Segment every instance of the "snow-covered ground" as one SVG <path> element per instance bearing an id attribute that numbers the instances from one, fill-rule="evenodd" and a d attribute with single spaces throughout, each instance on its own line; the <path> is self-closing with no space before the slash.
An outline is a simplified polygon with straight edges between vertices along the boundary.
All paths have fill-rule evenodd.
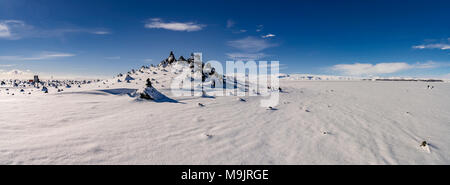
<path id="1" fill-rule="evenodd" d="M 132 73 L 130 83 L 125 82 L 126 75 L 94 83 L 66 88 L 61 93 L 51 86 L 46 94 L 41 89 L 0 86 L 0 164 L 450 164 L 450 83 L 349 81 L 340 79 L 311 81 L 293 78 L 282 78 L 279 83 L 284 92 L 280 93 L 280 103 L 273 111 L 260 106 L 261 96 L 242 97 L 244 102 L 233 96 L 213 97 L 176 97 L 171 94 L 170 83 L 175 74 L 157 69 L 151 69 L 156 72 Z M 154 78 L 153 87 L 166 96 L 165 100 L 156 102 L 139 99 L 135 92 L 143 88 L 147 78 Z M 427 141 L 427 148 L 420 147 L 421 141 Z M 435 86 L 431 90 L 428 85 Z"/>

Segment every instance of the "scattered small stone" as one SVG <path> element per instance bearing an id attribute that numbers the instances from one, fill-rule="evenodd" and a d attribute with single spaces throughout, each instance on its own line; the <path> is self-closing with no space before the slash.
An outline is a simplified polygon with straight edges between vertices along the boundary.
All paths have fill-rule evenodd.
<path id="1" fill-rule="evenodd" d="M 422 141 L 421 145 L 419 146 L 424 147 L 425 147 L 429 144 L 425 141 Z"/>
<path id="2" fill-rule="evenodd" d="M 204 104 L 200 103 L 198 103 L 198 106 L 202 107 L 206 106 Z"/>

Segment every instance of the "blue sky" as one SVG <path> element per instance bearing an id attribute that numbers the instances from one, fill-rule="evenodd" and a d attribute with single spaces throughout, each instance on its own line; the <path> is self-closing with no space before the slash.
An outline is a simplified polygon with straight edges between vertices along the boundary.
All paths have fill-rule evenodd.
<path id="1" fill-rule="evenodd" d="M 182 55 L 186 56 L 193 52 L 202 52 L 205 60 L 217 60 L 223 62 L 234 59 L 280 61 L 282 73 L 297 73 L 368 76 L 450 77 L 450 3 L 446 1 L 368 1 L 199 1 L 80 0 L 0 0 L 0 74 L 15 70 L 41 74 L 84 76 L 108 76 L 144 65 L 157 64 L 173 50 L 176 56 Z"/>

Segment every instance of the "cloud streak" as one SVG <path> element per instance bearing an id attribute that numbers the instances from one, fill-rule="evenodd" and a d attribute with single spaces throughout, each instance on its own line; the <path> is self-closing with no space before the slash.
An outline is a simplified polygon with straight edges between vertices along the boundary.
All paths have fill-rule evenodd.
<path id="1" fill-rule="evenodd" d="M 44 52 L 38 55 L 29 57 L 19 56 L 0 56 L 0 61 L 31 61 L 35 60 L 35 61 L 39 60 L 43 60 L 59 58 L 72 57 L 76 55 L 69 53 L 62 53 L 48 52 Z"/>
<path id="2" fill-rule="evenodd" d="M 450 50 L 450 44 L 428 44 L 424 45 L 421 45 L 413 46 L 414 49 L 435 49 L 446 50 Z"/>
<path id="3" fill-rule="evenodd" d="M 262 58 L 266 57 L 267 55 L 263 53 L 241 53 L 238 52 L 234 53 L 228 53 L 226 54 L 228 58 L 232 59 L 236 61 L 255 61 Z"/>
<path id="4" fill-rule="evenodd" d="M 15 20 L 1 20 L 0 23 L 0 38 L 5 39 L 9 39 L 13 40 L 15 39 L 19 39 L 20 37 L 19 33 L 24 30 L 29 28 L 23 21 Z"/>
<path id="5" fill-rule="evenodd" d="M 277 36 L 273 34 L 272 34 L 268 33 L 270 34 L 264 35 L 263 34 L 262 38 L 268 38 Z"/>
<path id="6" fill-rule="evenodd" d="M 16 40 L 29 37 L 38 37 L 36 38 L 43 37 L 45 38 L 50 37 L 54 37 L 63 36 L 69 33 L 86 33 L 98 35 L 105 35 L 112 33 L 103 29 L 97 29 L 75 28 L 63 28 L 47 30 L 36 28 L 33 26 L 27 24 L 23 21 L 19 20 L 0 20 L 0 39 Z"/>
<path id="7" fill-rule="evenodd" d="M 236 49 L 240 50 L 239 52 L 227 53 L 226 52 L 227 57 L 234 60 L 245 61 L 249 61 L 258 60 L 268 56 L 268 55 L 262 52 L 264 50 L 273 47 L 278 46 L 264 39 L 249 36 L 241 39 L 230 41 L 227 42 L 228 45 Z"/>
<path id="8" fill-rule="evenodd" d="M 410 64 L 403 62 L 393 62 L 391 63 L 379 63 L 375 64 L 365 63 L 343 64 L 340 64 L 332 66 L 331 70 L 338 72 L 345 75 L 356 76 L 374 75 L 385 74 L 389 74 L 412 69 L 424 69 L 435 68 L 441 66 L 437 63 L 433 62 L 422 63 Z"/>
<path id="9" fill-rule="evenodd" d="M 0 64 L 0 67 L 9 67 L 16 66 L 14 64 Z"/>
<path id="10" fill-rule="evenodd" d="M 228 45 L 232 47 L 236 48 L 243 51 L 250 52 L 258 52 L 268 48 L 276 46 L 276 44 L 273 44 L 265 40 L 249 36 L 245 38 L 231 41 L 228 41 Z"/>
<path id="11" fill-rule="evenodd" d="M 229 28 L 233 27 L 235 24 L 236 23 L 232 20 L 231 19 L 227 20 L 227 22 L 226 27 Z"/>
<path id="12" fill-rule="evenodd" d="M 93 31 L 90 33 L 98 35 L 104 35 L 111 34 L 111 32 L 107 31 Z"/>
<path id="13" fill-rule="evenodd" d="M 110 60 L 119 60 L 122 58 L 119 56 L 112 56 L 110 57 L 105 57 L 105 59 Z"/>
<path id="14" fill-rule="evenodd" d="M 257 32 L 261 32 L 263 30 L 264 26 L 262 25 L 257 25 L 256 33 Z"/>
<path id="15" fill-rule="evenodd" d="M 190 32 L 202 30 L 205 26 L 206 25 L 198 24 L 197 24 L 193 22 L 164 22 L 162 19 L 158 18 L 153 18 L 146 22 L 145 27 L 145 28 L 152 29 L 164 29 L 174 31 L 183 31 Z"/>

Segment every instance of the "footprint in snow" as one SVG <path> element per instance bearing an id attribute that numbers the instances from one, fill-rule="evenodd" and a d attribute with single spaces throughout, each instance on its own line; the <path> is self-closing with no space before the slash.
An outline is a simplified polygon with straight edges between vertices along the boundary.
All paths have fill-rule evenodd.
<path id="1" fill-rule="evenodd" d="M 213 135 L 211 134 L 205 134 L 205 136 L 209 139 L 213 138 Z"/>
<path id="2" fill-rule="evenodd" d="M 198 136 L 202 139 L 206 138 L 207 139 L 211 139 L 215 136 L 214 135 L 207 133 L 202 133 L 202 134 Z"/>
<path id="3" fill-rule="evenodd" d="M 198 122 L 202 122 L 205 120 L 201 117 L 196 117 L 195 119 L 194 117 L 194 121 Z"/>
<path id="4" fill-rule="evenodd" d="M 80 147 L 86 152 L 89 153 L 95 153 L 102 152 L 103 150 L 100 145 L 93 143 L 89 144 L 86 144 L 83 146 Z"/>

